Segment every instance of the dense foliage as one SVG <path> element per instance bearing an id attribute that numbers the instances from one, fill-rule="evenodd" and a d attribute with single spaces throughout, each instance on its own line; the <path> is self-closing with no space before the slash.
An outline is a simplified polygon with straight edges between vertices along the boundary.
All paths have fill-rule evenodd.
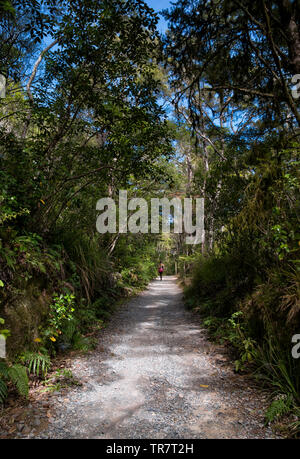
<path id="1" fill-rule="evenodd" d="M 170 126 L 158 100 L 162 87 L 158 65 L 159 38 L 156 28 L 157 16 L 143 1 L 50 1 L 1 2 L 1 29 L 0 74 L 6 78 L 5 97 L 0 99 L 0 293 L 1 297 L 0 316 L 4 317 L 7 329 L 0 331 L 7 339 L 7 354 L 16 364 L 5 363 L 6 372 L 0 373 L 1 401 L 6 394 L 6 380 L 23 364 L 34 377 L 45 377 L 50 366 L 50 356 L 70 348 L 85 350 L 93 345 L 93 332 L 102 328 L 121 297 L 126 297 L 142 288 L 155 276 L 157 259 L 156 242 L 160 235 L 145 237 L 137 235 L 99 234 L 96 229 L 96 202 L 107 195 L 117 200 L 119 189 L 127 189 L 130 197 L 136 194 L 136 183 L 167 182 L 166 165 L 172 151 Z M 150 193 L 146 188 L 144 196 Z"/>

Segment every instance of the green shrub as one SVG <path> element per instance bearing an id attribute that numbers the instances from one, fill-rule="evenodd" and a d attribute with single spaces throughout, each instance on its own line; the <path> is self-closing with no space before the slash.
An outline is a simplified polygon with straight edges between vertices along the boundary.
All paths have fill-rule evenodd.
<path id="1" fill-rule="evenodd" d="M 14 385 L 20 395 L 27 397 L 29 388 L 28 387 L 28 378 L 26 370 L 24 366 L 17 364 L 12 365 L 0 360 L 0 403 L 3 403 L 8 393 L 7 383 L 10 382 Z"/>
<path id="2" fill-rule="evenodd" d="M 45 349 L 43 349 L 43 353 L 39 352 L 33 352 L 27 351 L 20 355 L 19 359 L 22 364 L 25 365 L 29 373 L 38 377 L 45 378 L 49 369 L 51 365 L 51 360 L 49 355 L 47 354 Z"/>
<path id="3" fill-rule="evenodd" d="M 235 304 L 235 296 L 238 290 L 240 294 L 240 273 L 238 269 L 234 267 L 234 261 L 227 255 L 213 255 L 209 257 L 204 257 L 200 255 L 194 266 L 191 284 L 186 290 L 185 294 L 188 299 L 192 297 L 197 298 L 199 312 L 205 315 L 217 315 L 223 317 L 229 317 L 234 312 Z"/>
<path id="4" fill-rule="evenodd" d="M 53 296 L 53 301 L 50 306 L 48 322 L 46 326 L 41 332 L 46 348 L 53 349 L 55 343 L 59 337 L 63 336 L 68 323 L 74 319 L 75 303 L 75 295 L 69 293 L 64 295 L 62 294 Z"/>
<path id="5" fill-rule="evenodd" d="M 266 411 L 265 416 L 265 420 L 266 424 L 271 423 L 275 421 L 277 421 L 285 415 L 289 413 L 291 409 L 293 404 L 293 400 L 291 396 L 289 395 L 284 394 L 280 394 L 276 399 L 272 401 L 272 402 Z"/>

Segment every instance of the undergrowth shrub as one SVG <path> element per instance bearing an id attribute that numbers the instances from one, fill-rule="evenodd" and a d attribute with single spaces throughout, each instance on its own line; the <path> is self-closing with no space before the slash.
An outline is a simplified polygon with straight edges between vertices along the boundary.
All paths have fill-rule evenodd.
<path id="1" fill-rule="evenodd" d="M 8 383 L 12 384 L 17 390 L 20 395 L 27 397 L 28 393 L 28 378 L 26 370 L 23 365 L 17 364 L 13 364 L 9 362 L 4 358 L 0 358 L 0 404 L 3 404 L 8 394 Z M 0 334 L 2 339 L 6 339 L 10 334 L 10 330 L 6 329 L 1 329 Z M 4 324 L 5 322 L 3 318 L 0 318 L 0 324 Z"/>
<path id="2" fill-rule="evenodd" d="M 257 260 L 253 261 L 253 254 L 248 258 L 237 254 L 236 248 L 227 247 L 227 252 L 204 256 L 200 255 L 195 263 L 190 285 L 184 290 L 187 307 L 199 312 L 212 338 L 224 343 L 228 343 L 233 352 L 236 371 L 251 371 L 261 384 L 272 389 L 277 398 L 268 411 L 267 419 L 278 419 L 290 412 L 296 412 L 300 405 L 300 368 L 299 361 L 291 356 L 292 336 L 299 333 L 300 315 L 300 274 L 295 250 L 290 251 L 286 245 L 284 251 L 280 245 L 278 249 L 278 257 L 272 262 L 265 263 L 261 253 L 257 252 Z M 271 250 L 267 247 L 262 250 Z M 253 262 L 253 267 L 249 266 Z"/>
<path id="3" fill-rule="evenodd" d="M 4 361 L 0 361 L 0 403 L 3 403 L 8 394 L 8 389 L 7 384 L 10 383 L 14 385 L 20 395 L 26 397 L 28 396 L 28 378 L 27 373 L 25 367 L 19 364 L 11 364 Z"/>
<path id="4" fill-rule="evenodd" d="M 45 378 L 51 366 L 51 361 L 50 357 L 45 349 L 41 349 L 40 352 L 36 352 L 26 351 L 20 355 L 18 359 L 27 369 L 28 373 L 41 378 Z"/>
<path id="5" fill-rule="evenodd" d="M 235 305 L 236 295 L 240 294 L 241 278 L 241 272 L 229 255 L 214 255 L 210 257 L 200 256 L 194 266 L 193 274 L 191 284 L 186 290 L 185 294 L 188 299 L 193 298 L 197 298 L 197 305 L 200 313 L 209 314 L 212 312 L 215 316 L 228 317 L 235 311 Z"/>
<path id="6" fill-rule="evenodd" d="M 277 420 L 278 420 L 283 416 L 289 413 L 293 404 L 293 400 L 291 396 L 285 394 L 281 394 L 281 395 L 274 399 L 266 411 L 265 415 L 265 419 L 266 423 L 271 423 Z"/>

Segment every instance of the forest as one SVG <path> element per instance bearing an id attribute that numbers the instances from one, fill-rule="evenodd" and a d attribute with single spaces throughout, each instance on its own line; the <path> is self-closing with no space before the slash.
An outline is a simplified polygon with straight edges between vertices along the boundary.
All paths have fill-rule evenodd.
<path id="1" fill-rule="evenodd" d="M 199 316 L 211 340 L 226 345 L 230 350 L 234 373 L 250 376 L 271 394 L 265 420 L 291 436 L 299 436 L 300 426 L 299 173 L 300 98 L 300 0 L 175 0 L 162 14 L 168 25 L 164 34 L 158 28 L 159 14 L 143 0 L 0 0 L 0 337 L 6 346 L 6 356 L 0 355 L 0 415 L 10 398 L 26 398 L 34 381 L 42 384 L 57 356 L 70 351 L 87 352 L 96 346 L 97 337 L 123 301 L 138 294 L 157 276 L 157 263 L 163 261 L 167 275 L 176 275 L 183 289 L 186 308 Z M 143 198 L 149 203 L 152 198 L 202 198 L 204 202 L 204 229 L 202 243 L 186 244 L 185 234 L 171 233 L 99 233 L 96 227 L 98 199 L 108 197 L 118 202 L 120 190 L 127 190 L 128 199 Z"/>

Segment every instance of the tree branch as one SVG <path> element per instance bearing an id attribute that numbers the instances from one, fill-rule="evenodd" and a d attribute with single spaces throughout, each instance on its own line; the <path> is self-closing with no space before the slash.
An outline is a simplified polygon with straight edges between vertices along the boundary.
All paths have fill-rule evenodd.
<path id="1" fill-rule="evenodd" d="M 31 86 L 33 82 L 36 75 L 37 70 L 45 54 L 54 46 L 58 43 L 58 39 L 57 39 L 54 41 L 45 48 L 40 54 L 34 65 L 32 73 L 26 86 L 27 96 L 28 94 L 29 99 L 31 102 L 32 104 L 34 101 L 33 96 L 31 90 Z"/>

